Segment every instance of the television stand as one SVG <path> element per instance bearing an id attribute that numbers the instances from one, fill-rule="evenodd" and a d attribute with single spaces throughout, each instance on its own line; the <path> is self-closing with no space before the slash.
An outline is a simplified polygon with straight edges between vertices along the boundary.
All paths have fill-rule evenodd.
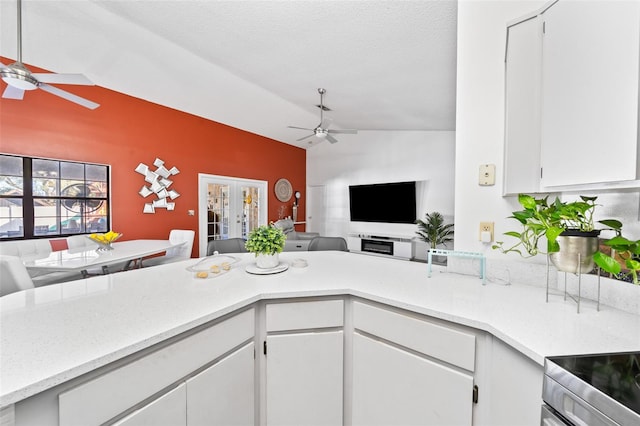
<path id="1" fill-rule="evenodd" d="M 354 234 L 350 234 L 348 238 L 348 245 L 351 252 L 384 256 L 410 260 L 412 256 L 412 239 L 406 237 L 382 235 Z"/>

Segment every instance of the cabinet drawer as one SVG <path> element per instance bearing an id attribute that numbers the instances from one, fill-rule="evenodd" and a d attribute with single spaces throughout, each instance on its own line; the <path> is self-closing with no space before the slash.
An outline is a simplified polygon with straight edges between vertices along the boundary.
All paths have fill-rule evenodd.
<path id="1" fill-rule="evenodd" d="M 353 316 L 354 328 L 424 354 L 470 371 L 474 371 L 475 361 L 475 335 L 452 329 L 423 320 L 407 316 L 359 302 L 353 302 Z"/>
<path id="2" fill-rule="evenodd" d="M 343 327 L 343 300 L 329 300 L 327 301 L 293 302 L 283 303 L 266 304 L 266 328 L 267 332 L 333 327 Z"/>
<path id="3" fill-rule="evenodd" d="M 246 311 L 158 350 L 144 357 L 116 369 L 59 395 L 59 417 L 61 426 L 76 425 L 87 426 L 100 424 L 125 411 L 186 376 L 254 336 L 255 324 L 254 308 Z"/>

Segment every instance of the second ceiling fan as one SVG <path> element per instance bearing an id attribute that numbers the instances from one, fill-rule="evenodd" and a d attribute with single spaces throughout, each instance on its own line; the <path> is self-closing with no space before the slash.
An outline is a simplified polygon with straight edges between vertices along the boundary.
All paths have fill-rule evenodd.
<path id="1" fill-rule="evenodd" d="M 51 85 L 47 83 L 91 86 L 95 84 L 81 74 L 32 73 L 22 62 L 22 0 L 17 0 L 17 61 L 9 65 L 0 63 L 0 78 L 8 85 L 2 94 L 2 98 L 21 100 L 23 99 L 25 91 L 40 89 L 49 93 L 80 105 L 86 108 L 93 109 L 97 108 L 99 104 L 76 95 Z"/>
<path id="2" fill-rule="evenodd" d="M 331 135 L 336 134 L 357 134 L 359 130 L 353 129 L 340 129 L 336 130 L 328 129 L 332 121 L 330 118 L 324 118 L 323 113 L 325 109 L 323 102 L 323 97 L 326 92 L 326 90 L 322 88 L 317 88 L 320 95 L 320 105 L 317 106 L 320 108 L 320 123 L 314 128 L 305 128 L 293 126 L 288 126 L 288 128 L 313 131 L 313 133 L 296 140 L 300 141 L 314 136 L 321 139 L 326 138 L 331 143 L 335 143 L 339 141 Z"/>

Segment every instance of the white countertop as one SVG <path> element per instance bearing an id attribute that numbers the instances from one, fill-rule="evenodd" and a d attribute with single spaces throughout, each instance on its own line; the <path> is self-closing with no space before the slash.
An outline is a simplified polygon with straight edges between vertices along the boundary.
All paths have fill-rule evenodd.
<path id="1" fill-rule="evenodd" d="M 309 267 L 291 268 L 283 273 L 271 275 L 252 275 L 245 272 L 245 267 L 254 262 L 252 254 L 237 255 L 241 259 L 229 272 L 215 278 L 199 279 L 186 268 L 197 263 L 198 259 L 53 285 L 0 297 L 0 406 L 14 403 L 259 300 L 303 296 L 354 295 L 487 331 L 541 365 L 545 356 L 556 355 L 640 350 L 640 313 L 634 314 L 603 306 L 598 313 L 594 304 L 584 304 L 579 315 L 575 303 L 554 295 L 545 303 L 545 287 L 518 285 L 481 284 L 479 277 L 435 271 L 432 278 L 427 278 L 427 264 L 340 252 L 289 252 L 280 254 L 281 260 L 290 262 L 296 258 L 307 259 Z"/>

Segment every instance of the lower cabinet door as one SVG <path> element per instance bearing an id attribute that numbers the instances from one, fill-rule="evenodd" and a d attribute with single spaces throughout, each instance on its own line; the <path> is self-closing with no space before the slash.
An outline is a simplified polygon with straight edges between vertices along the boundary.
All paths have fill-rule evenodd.
<path id="1" fill-rule="evenodd" d="M 176 388 L 165 394 L 114 424 L 114 426 L 186 426 L 186 389 L 184 383 Z"/>
<path id="2" fill-rule="evenodd" d="M 212 425 L 254 425 L 254 344 L 250 343 L 215 364 L 186 382 L 187 392 L 187 424 L 191 426 Z"/>
<path id="3" fill-rule="evenodd" d="M 357 334 L 353 334 L 353 381 L 352 422 L 353 426 L 398 425 L 435 425 L 440 426 L 455 425 L 472 425 L 472 398 L 473 380 L 472 376 L 439 364 L 379 341 Z"/>
<path id="4" fill-rule="evenodd" d="M 267 425 L 274 426 L 289 425 L 296 426 L 317 425 L 330 426 L 343 424 L 343 331 L 338 331 L 327 332 L 286 334 L 267 336 L 266 375 L 266 409 Z"/>

